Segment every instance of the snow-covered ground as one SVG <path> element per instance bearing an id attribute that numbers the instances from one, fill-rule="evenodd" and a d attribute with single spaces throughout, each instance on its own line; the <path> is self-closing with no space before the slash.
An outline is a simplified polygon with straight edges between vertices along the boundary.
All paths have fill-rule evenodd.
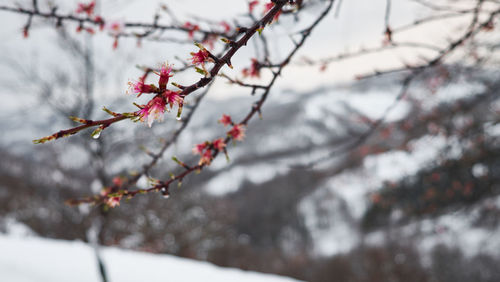
<path id="1" fill-rule="evenodd" d="M 93 248 L 83 242 L 42 239 L 33 237 L 22 237 L 7 235 L 0 235 L 0 281 L 5 282 L 85 282 L 100 281 L 98 270 Z M 209 263 L 190 260 L 167 255 L 150 254 L 107 247 L 102 249 L 102 256 L 111 282 L 166 281 L 173 281 L 177 282 L 188 281 L 246 282 L 260 281 L 267 282 L 275 282 L 298 281 L 290 278 L 235 269 L 218 267 Z"/>

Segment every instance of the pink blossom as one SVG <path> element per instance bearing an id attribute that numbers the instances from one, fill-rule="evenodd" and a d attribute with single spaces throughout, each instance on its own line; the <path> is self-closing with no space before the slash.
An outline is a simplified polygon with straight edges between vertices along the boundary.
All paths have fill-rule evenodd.
<path id="1" fill-rule="evenodd" d="M 121 196 L 117 196 L 119 197 L 109 197 L 106 199 L 106 203 L 109 207 L 113 208 L 120 205 Z"/>
<path id="2" fill-rule="evenodd" d="M 203 153 L 203 152 L 207 146 L 206 142 L 199 144 L 195 145 L 195 146 L 192 150 L 193 154 L 198 154 L 202 155 Z"/>
<path id="3" fill-rule="evenodd" d="M 191 40 L 194 36 L 194 32 L 200 30 L 199 26 L 188 21 L 188 22 L 185 23 L 183 27 L 188 30 L 188 35 Z"/>
<path id="4" fill-rule="evenodd" d="M 167 90 L 162 94 L 166 102 L 166 103 L 170 105 L 170 108 L 172 108 L 174 104 L 180 105 L 183 103 L 183 99 L 179 94 L 180 92 L 173 91 L 169 90 Z"/>
<path id="5" fill-rule="evenodd" d="M 137 114 L 142 122 L 146 122 L 147 121 L 148 126 L 151 127 L 154 120 L 162 121 L 166 106 L 165 100 L 161 97 L 160 96 L 156 96 L 156 97 L 149 101 L 147 105 L 137 112 Z"/>
<path id="6" fill-rule="evenodd" d="M 139 96 L 143 93 L 152 93 L 156 92 L 156 88 L 154 85 L 150 85 L 144 84 L 144 82 L 140 80 L 135 82 L 129 82 L 129 91 L 131 91 Z"/>
<path id="7" fill-rule="evenodd" d="M 95 1 L 93 1 L 87 4 L 79 3 L 78 2 L 78 7 L 76 11 L 74 12 L 79 13 L 85 13 L 89 16 L 91 16 L 93 14 L 95 6 Z"/>
<path id="8" fill-rule="evenodd" d="M 219 151 L 223 150 L 226 146 L 226 143 L 225 143 L 223 138 L 218 138 L 220 139 L 217 139 L 212 142 L 214 149 L 218 150 Z"/>
<path id="9" fill-rule="evenodd" d="M 238 124 L 234 126 L 233 127 L 229 132 L 228 130 L 228 135 L 232 137 L 235 141 L 236 140 L 240 141 L 244 139 L 245 135 L 245 129 L 244 125 Z"/>
<path id="10" fill-rule="evenodd" d="M 95 16 L 94 21 L 99 24 L 99 28 L 101 32 L 103 30 L 105 26 L 105 22 L 103 18 L 100 16 Z"/>
<path id="11" fill-rule="evenodd" d="M 244 77 L 249 77 L 247 76 L 259 78 L 260 76 L 260 65 L 258 61 L 254 58 L 252 58 L 252 63 L 250 67 L 251 68 L 246 68 L 242 70 L 242 73 Z"/>
<path id="12" fill-rule="evenodd" d="M 227 33 L 231 30 L 231 26 L 225 21 L 223 21 L 220 23 L 223 28 L 224 28 L 224 32 Z"/>
<path id="13" fill-rule="evenodd" d="M 192 58 L 191 57 L 192 64 L 197 65 L 204 64 L 204 62 L 208 61 L 209 57 L 209 54 L 207 50 L 206 49 L 202 49 L 195 53 L 193 52 L 191 52 Z"/>
<path id="14" fill-rule="evenodd" d="M 113 21 L 108 24 L 106 24 L 106 29 L 109 30 L 112 35 L 117 36 L 121 33 L 123 32 L 124 26 L 125 26 L 123 22 L 115 20 L 116 21 Z"/>
<path id="15" fill-rule="evenodd" d="M 212 152 L 210 149 L 207 149 L 202 155 L 198 164 L 201 165 L 209 165 L 213 159 Z"/>
<path id="16" fill-rule="evenodd" d="M 172 69 L 173 68 L 166 63 L 162 65 L 160 71 L 159 85 L 161 89 L 165 89 L 167 84 L 168 84 L 169 78 L 173 76 L 171 73 Z"/>
<path id="17" fill-rule="evenodd" d="M 231 125 L 233 123 L 231 117 L 228 115 L 223 114 L 221 118 L 221 119 L 218 120 L 218 122 L 223 124 L 224 126 Z"/>

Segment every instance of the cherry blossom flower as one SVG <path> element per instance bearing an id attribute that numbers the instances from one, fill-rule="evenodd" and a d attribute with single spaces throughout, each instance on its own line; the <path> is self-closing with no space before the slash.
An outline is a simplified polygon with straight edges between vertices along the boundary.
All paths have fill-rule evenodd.
<path id="1" fill-rule="evenodd" d="M 93 14 L 95 6 L 95 1 L 93 1 L 87 4 L 82 3 L 78 3 L 78 7 L 76 11 L 74 12 L 79 13 L 85 13 L 89 16 L 91 16 Z"/>
<path id="2" fill-rule="evenodd" d="M 244 139 L 245 135 L 245 129 L 244 125 L 240 124 L 236 124 L 238 125 L 233 126 L 233 128 L 229 131 L 226 133 L 230 136 L 235 140 L 240 141 Z"/>
<path id="3" fill-rule="evenodd" d="M 224 28 L 224 32 L 227 33 L 231 30 L 231 26 L 225 21 L 223 21 L 220 23 L 223 28 Z"/>
<path id="4" fill-rule="evenodd" d="M 95 16 L 94 21 L 98 23 L 99 25 L 100 32 L 101 31 L 103 31 L 105 27 L 105 23 L 104 19 L 100 16 Z"/>
<path id="5" fill-rule="evenodd" d="M 121 33 L 122 33 L 125 26 L 123 22 L 121 21 L 116 20 L 111 22 L 108 24 L 106 24 L 106 29 L 109 30 L 110 33 L 116 37 L 117 36 Z"/>
<path id="6" fill-rule="evenodd" d="M 201 165 L 209 165 L 213 159 L 212 152 L 210 149 L 207 149 L 202 155 L 198 164 Z"/>
<path id="7" fill-rule="evenodd" d="M 199 26 L 188 21 L 188 22 L 185 23 L 183 27 L 188 30 L 188 35 L 191 40 L 194 36 L 194 32 L 200 30 Z"/>
<path id="8" fill-rule="evenodd" d="M 223 150 L 226 146 L 226 143 L 225 143 L 223 138 L 218 138 L 220 139 L 217 139 L 212 142 L 214 149 L 218 150 L 219 151 Z"/>
<path id="9" fill-rule="evenodd" d="M 137 114 L 140 118 L 140 121 L 145 122 L 147 122 L 148 126 L 151 127 L 154 120 L 162 121 L 163 119 L 163 115 L 165 111 L 166 107 L 166 103 L 164 99 L 159 96 L 157 96 L 150 101 L 149 101 L 147 105 L 137 112 Z"/>
<path id="10" fill-rule="evenodd" d="M 127 92 L 131 91 L 132 92 L 135 94 L 138 94 L 138 97 L 144 93 L 152 93 L 156 92 L 157 89 L 156 88 L 154 85 L 150 85 L 144 84 L 144 82 L 140 80 L 139 81 L 133 82 L 129 82 L 129 89 Z"/>
<path id="11" fill-rule="evenodd" d="M 172 69 L 173 68 L 166 63 L 161 66 L 159 77 L 160 75 L 159 82 L 160 89 L 165 89 L 167 84 L 168 84 L 169 78 L 173 76 L 171 73 Z"/>
<path id="12" fill-rule="evenodd" d="M 203 64 L 207 61 L 209 60 L 209 54 L 207 50 L 205 49 L 201 49 L 197 52 L 191 52 L 192 58 L 191 57 L 192 64 L 197 65 Z"/>
<path id="13" fill-rule="evenodd" d="M 221 118 L 221 119 L 218 120 L 218 122 L 223 124 L 224 126 L 231 125 L 233 123 L 231 117 L 228 115 L 223 114 Z"/>
<path id="14" fill-rule="evenodd" d="M 242 73 L 244 77 L 249 77 L 247 76 L 259 78 L 260 76 L 260 65 L 256 58 L 252 58 L 252 63 L 250 67 L 251 68 L 246 68 L 242 70 Z"/>
<path id="15" fill-rule="evenodd" d="M 195 145 L 195 146 L 192 150 L 193 154 L 198 154 L 202 155 L 203 153 L 203 152 L 207 146 L 207 143 L 205 142 L 200 144 Z"/>
<path id="16" fill-rule="evenodd" d="M 180 92 L 173 91 L 169 90 L 164 91 L 162 94 L 167 104 L 169 104 L 171 109 L 175 104 L 176 104 L 180 106 L 183 104 L 183 99 L 179 94 Z"/>

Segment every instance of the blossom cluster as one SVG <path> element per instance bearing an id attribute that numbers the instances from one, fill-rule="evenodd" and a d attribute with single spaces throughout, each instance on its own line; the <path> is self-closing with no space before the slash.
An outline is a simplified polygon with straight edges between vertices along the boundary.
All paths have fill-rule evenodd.
<path id="1" fill-rule="evenodd" d="M 199 154 L 201 157 L 198 164 L 201 165 L 209 165 L 214 157 L 214 153 L 222 151 L 227 155 L 226 146 L 226 140 L 223 138 L 219 138 L 212 141 L 206 141 L 202 143 L 196 145 L 192 150 L 194 154 Z M 227 133 L 227 137 L 231 139 L 239 141 L 243 140 L 245 133 L 245 128 L 243 124 L 234 124 L 230 116 L 223 114 L 222 118 L 217 121 L 225 126 L 233 126 Z"/>
<path id="2" fill-rule="evenodd" d="M 96 2 L 92 1 L 88 3 L 78 3 L 77 10 L 76 8 L 75 13 L 80 14 L 85 14 L 88 18 L 93 20 L 95 23 L 99 24 L 100 31 L 104 31 L 102 30 L 107 29 L 114 38 L 113 47 L 115 50 L 118 46 L 118 40 L 119 36 L 123 31 L 124 27 L 124 23 L 120 21 L 111 21 L 108 23 L 100 16 L 95 14 L 95 10 Z M 94 29 L 90 27 L 85 27 L 82 21 L 76 30 L 78 32 L 85 31 L 91 34 L 95 33 Z"/>
<path id="3" fill-rule="evenodd" d="M 151 84 L 144 84 L 144 77 L 142 77 L 137 81 L 133 82 L 129 82 L 129 91 L 137 95 L 137 97 L 145 93 L 151 94 L 156 94 L 146 105 L 135 105 L 140 109 L 135 112 L 136 120 L 142 121 L 147 123 L 150 128 L 155 120 L 162 122 L 165 111 L 167 112 L 175 106 L 178 107 L 177 117 L 180 119 L 183 106 L 183 97 L 181 97 L 180 92 L 167 89 L 168 80 L 173 76 L 171 66 L 166 63 L 161 66 L 161 67 L 159 72 L 153 72 L 159 76 L 158 86 Z"/>

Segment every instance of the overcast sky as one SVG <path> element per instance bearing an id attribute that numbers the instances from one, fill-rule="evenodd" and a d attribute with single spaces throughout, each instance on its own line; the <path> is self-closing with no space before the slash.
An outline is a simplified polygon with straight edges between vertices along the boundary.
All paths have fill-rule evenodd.
<path id="1" fill-rule="evenodd" d="M 323 23 L 314 31 L 313 35 L 296 58 L 306 55 L 312 58 L 323 58 L 344 52 L 357 50 L 362 47 L 380 46 L 383 39 L 385 6 L 386 0 L 344 0 L 336 18 L 333 11 Z M 308 90 L 327 83 L 350 81 L 357 75 L 375 70 L 400 66 L 402 62 L 415 62 L 420 55 L 431 55 L 427 50 L 404 50 L 366 56 L 331 65 L 325 72 L 319 72 L 317 67 L 289 67 L 278 82 L 278 87 Z M 100 12 L 106 19 L 149 22 L 160 3 L 164 3 L 173 10 L 178 18 L 187 20 L 193 14 L 216 20 L 230 19 L 247 11 L 247 0 L 213 0 L 209 1 L 189 0 L 172 0 L 168 1 L 146 0 L 135 1 L 115 0 L 101 1 Z M 105 35 L 97 35 L 94 40 L 97 60 L 107 65 L 112 64 L 118 66 L 117 80 L 110 85 L 99 85 L 102 89 L 114 87 L 121 83 L 123 92 L 126 88 L 126 80 L 137 77 L 141 72 L 134 67 L 138 64 L 158 65 L 162 62 L 174 60 L 175 56 L 186 59 L 195 48 L 189 45 L 144 43 L 142 48 L 136 48 L 134 40 L 120 40 L 120 51 L 111 51 L 111 39 Z M 42 30 L 32 29 L 29 39 L 22 39 L 21 30 L 27 18 L 3 12 L 0 13 L 2 43 L 0 47 L 0 53 L 4 56 L 17 59 L 24 64 L 36 64 L 44 69 L 44 64 L 65 64 L 60 54 L 60 46 L 51 43 L 54 39 L 53 32 L 47 29 Z M 450 26 L 439 24 L 424 27 L 395 37 L 398 41 L 415 41 L 431 43 L 438 45 L 445 43 L 444 38 L 452 37 L 457 34 Z M 271 49 L 274 58 L 278 60 L 287 53 L 291 46 L 288 37 L 290 32 L 299 28 L 290 18 L 282 17 L 280 25 L 275 25 L 265 32 L 275 40 Z M 408 23 L 417 18 L 427 15 L 430 11 L 407 0 L 393 1 L 390 22 L 393 27 Z M 225 73 L 235 76 L 240 74 L 242 68 L 248 65 L 251 57 L 255 56 L 253 48 L 243 48 L 234 59 L 235 70 L 224 69 Z M 220 98 L 241 94 L 241 89 L 229 87 L 224 83 L 217 83 L 213 96 Z M 77 1 L 54 1 L 61 7 L 60 11 L 73 11 Z M 312 20 L 314 15 L 320 9 L 314 9 L 304 15 L 304 20 Z M 12 4 L 20 2 L 28 6 L 31 1 L 3 0 L 2 4 Z M 109 73 L 117 70 L 109 67 Z M 3 73 L 8 71 L 4 64 Z"/>

